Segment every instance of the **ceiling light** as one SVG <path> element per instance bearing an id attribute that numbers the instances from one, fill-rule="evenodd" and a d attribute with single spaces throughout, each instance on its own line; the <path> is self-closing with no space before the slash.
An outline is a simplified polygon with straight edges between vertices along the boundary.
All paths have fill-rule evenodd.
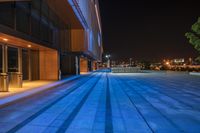
<path id="1" fill-rule="evenodd" d="M 8 41 L 8 39 L 4 38 L 3 37 L 3 41 Z"/>

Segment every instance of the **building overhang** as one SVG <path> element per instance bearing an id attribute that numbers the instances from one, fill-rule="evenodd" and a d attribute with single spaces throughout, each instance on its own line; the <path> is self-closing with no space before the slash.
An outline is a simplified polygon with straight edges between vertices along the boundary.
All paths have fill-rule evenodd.
<path id="1" fill-rule="evenodd" d="M 55 51 L 55 49 L 49 48 L 33 42 L 19 38 L 11 35 L 5 34 L 0 32 L 0 42 L 1 44 L 5 44 L 14 46 L 24 48 L 36 50 L 42 50 L 47 51 L 45 50 L 50 51 Z"/>
<path id="2" fill-rule="evenodd" d="M 82 26 L 81 22 L 78 17 L 76 11 L 75 11 L 73 6 L 72 6 L 68 0 L 45 0 L 49 6 L 57 15 L 66 25 L 70 25 L 72 27 L 70 28 L 77 29 L 83 29 L 83 24 Z M 6 2 L 23 1 L 33 1 L 31 0 L 0 0 L 0 2 Z"/>
<path id="3" fill-rule="evenodd" d="M 70 25 L 71 28 L 74 29 L 82 29 L 84 28 L 76 14 L 76 13 L 71 5 L 68 1 L 69 0 L 46 0 L 49 6 L 58 16 L 65 24 Z"/>
<path id="4" fill-rule="evenodd" d="M 0 0 L 0 2 L 7 2 L 20 1 L 32 1 L 30 0 Z"/>

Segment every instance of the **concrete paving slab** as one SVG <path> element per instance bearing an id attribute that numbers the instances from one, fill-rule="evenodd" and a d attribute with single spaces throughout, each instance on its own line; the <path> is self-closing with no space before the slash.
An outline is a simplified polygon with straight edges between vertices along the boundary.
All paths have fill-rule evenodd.
<path id="1" fill-rule="evenodd" d="M 18 101 L 14 104 L 9 105 L 0 109 L 0 133 L 4 133 L 8 131 L 23 133 L 31 132 L 52 133 L 124 133 L 189 133 L 199 133 L 200 129 L 200 110 L 199 106 L 200 100 L 200 77 L 196 76 L 191 76 L 185 73 L 167 72 L 158 73 L 126 74 L 114 74 L 102 72 L 97 72 L 91 77 L 87 76 L 80 80 L 78 80 L 69 85 L 67 84 L 59 88 L 40 93 L 24 100 Z"/>
<path id="2" fill-rule="evenodd" d="M 54 88 L 63 84 L 69 81 L 80 77 L 80 75 L 78 76 L 72 76 L 62 80 L 54 82 L 50 81 L 35 81 L 27 83 L 25 83 L 25 87 L 21 89 L 15 88 L 11 88 L 11 91 L 9 92 L 0 92 L 0 107 L 2 107 L 9 104 L 21 99 L 28 97 L 30 97 L 30 96 L 41 92 L 49 89 Z"/>

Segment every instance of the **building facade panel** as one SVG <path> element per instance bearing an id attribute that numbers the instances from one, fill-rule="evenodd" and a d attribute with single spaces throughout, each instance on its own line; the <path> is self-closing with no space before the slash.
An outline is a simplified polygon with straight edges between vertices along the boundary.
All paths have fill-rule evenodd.
<path id="1" fill-rule="evenodd" d="M 98 1 L 96 0 L 68 0 L 71 5 L 71 6 L 75 7 L 74 9 L 76 13 L 77 17 L 80 21 L 83 27 L 84 31 L 84 35 L 83 35 L 85 39 L 84 42 L 84 47 L 83 51 L 92 57 L 98 60 L 101 60 L 102 48 L 102 35 L 101 30 L 100 15 Z"/>

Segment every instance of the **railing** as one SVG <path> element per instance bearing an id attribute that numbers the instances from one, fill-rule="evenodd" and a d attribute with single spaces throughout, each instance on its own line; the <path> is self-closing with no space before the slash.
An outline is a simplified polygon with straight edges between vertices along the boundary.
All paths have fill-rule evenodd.
<path id="1" fill-rule="evenodd" d="M 115 68 L 111 68 L 111 71 L 114 73 L 136 73 L 141 72 L 141 71 L 140 67 L 113 67 Z"/>

